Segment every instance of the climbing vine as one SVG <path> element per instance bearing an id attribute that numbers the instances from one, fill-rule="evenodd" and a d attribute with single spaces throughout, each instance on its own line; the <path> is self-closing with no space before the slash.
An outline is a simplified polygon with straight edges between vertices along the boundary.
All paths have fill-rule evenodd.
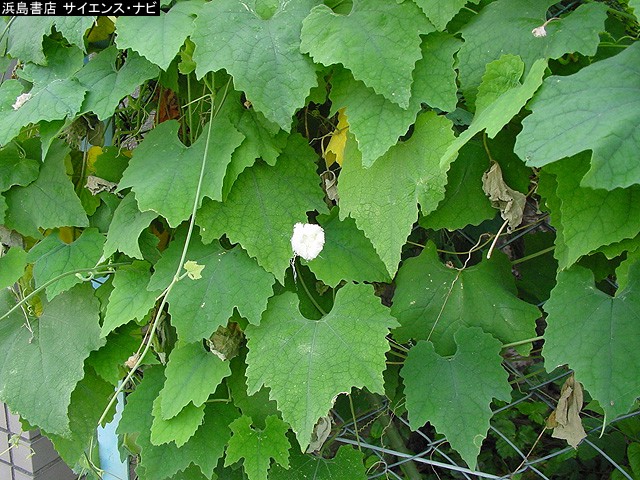
<path id="1" fill-rule="evenodd" d="M 427 430 L 447 441 L 447 452 L 466 465 L 464 472 L 518 473 L 526 461 L 506 455 L 493 465 L 484 450 L 506 451 L 490 433 L 496 424 L 528 449 L 551 448 L 552 436 L 577 448 L 595 421 L 602 431 L 637 408 L 639 383 L 640 167 L 637 161 L 640 89 L 637 1 L 617 2 L 533 0 L 403 1 L 165 0 L 159 17 L 4 17 L 0 108 L 0 399 L 22 418 L 24 428 L 41 428 L 70 467 L 97 479 L 102 475 L 95 454 L 95 428 L 111 420 L 118 392 L 127 393 L 118 431 L 124 451 L 136 456 L 139 479 L 288 478 L 363 478 L 381 471 L 382 465 L 359 446 L 366 441 L 409 455 L 411 432 Z M 534 372 L 549 377 L 547 396 L 556 403 L 519 404 L 516 414 L 527 420 L 529 430 L 517 429 L 514 418 L 499 414 L 501 406 L 523 399 L 521 380 Z M 629 426 L 617 476 L 640 475 L 637 431 Z M 392 470 L 404 478 L 426 478 L 427 473 L 410 461 Z M 354 440 L 344 439 L 344 422 L 353 422 Z M 504 367 L 515 358 L 521 377 Z"/>

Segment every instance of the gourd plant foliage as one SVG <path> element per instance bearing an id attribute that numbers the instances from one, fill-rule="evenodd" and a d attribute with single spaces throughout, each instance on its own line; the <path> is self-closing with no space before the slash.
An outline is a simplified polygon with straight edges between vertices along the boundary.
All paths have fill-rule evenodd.
<path id="1" fill-rule="evenodd" d="M 0 229 L 4 253 L 0 261 L 0 398 L 31 427 L 40 427 L 70 466 L 98 471 L 90 451 L 96 426 L 111 418 L 115 388 L 128 394 L 118 433 L 139 457 L 139 478 L 226 478 L 241 467 L 249 479 L 304 478 L 308 469 L 320 478 L 366 478 L 362 452 L 319 433 L 336 401 L 350 396 L 351 407 L 386 396 L 416 431 L 429 422 L 473 470 L 488 431 L 493 399 L 508 402 L 518 394 L 501 362 L 505 353 L 526 357 L 540 340 L 546 369 L 569 365 L 605 424 L 635 408 L 640 389 L 639 327 L 640 135 L 640 50 L 633 8 L 639 5 L 521 0 L 435 2 L 426 0 L 387 2 L 190 0 L 165 3 L 160 17 L 5 18 L 3 68 L 10 71 L 0 87 Z M 313 261 L 294 257 L 290 241 L 295 223 L 317 223 L 325 230 L 325 248 Z"/>

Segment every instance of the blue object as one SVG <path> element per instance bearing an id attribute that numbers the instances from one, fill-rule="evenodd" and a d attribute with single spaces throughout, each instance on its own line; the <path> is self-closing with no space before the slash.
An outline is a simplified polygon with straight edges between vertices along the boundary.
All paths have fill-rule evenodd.
<path id="1" fill-rule="evenodd" d="M 112 421 L 103 427 L 99 426 L 97 431 L 100 467 L 104 472 L 103 480 L 129 480 L 129 468 L 127 464 L 121 460 L 118 448 L 118 438 L 116 431 L 124 406 L 124 394 L 120 393 L 117 400 L 116 407 L 116 412 Z"/>

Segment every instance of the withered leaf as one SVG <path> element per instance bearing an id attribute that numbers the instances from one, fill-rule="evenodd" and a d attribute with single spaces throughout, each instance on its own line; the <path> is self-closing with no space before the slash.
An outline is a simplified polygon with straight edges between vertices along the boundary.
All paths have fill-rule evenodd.
<path id="1" fill-rule="evenodd" d="M 587 436 L 582 424 L 579 414 L 583 404 L 583 393 L 581 384 L 574 379 L 574 375 L 571 375 L 565 382 L 561 390 L 561 394 L 556 409 L 551 415 L 547 421 L 547 427 L 554 429 L 552 435 L 553 438 L 564 439 L 575 449 L 582 439 Z"/>
<path id="2" fill-rule="evenodd" d="M 502 218 L 508 222 L 509 229 L 516 228 L 522 221 L 526 200 L 526 196 L 520 192 L 512 189 L 504 182 L 500 166 L 497 162 L 492 162 L 490 169 L 483 174 L 482 182 L 484 193 L 488 196 L 493 207 L 500 209 Z"/>

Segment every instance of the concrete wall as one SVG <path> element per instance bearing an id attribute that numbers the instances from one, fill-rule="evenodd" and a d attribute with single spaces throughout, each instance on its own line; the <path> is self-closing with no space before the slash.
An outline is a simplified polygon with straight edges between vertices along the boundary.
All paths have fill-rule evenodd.
<path id="1" fill-rule="evenodd" d="M 76 476 L 60 458 L 49 440 L 37 431 L 22 432 L 18 416 L 11 414 L 6 405 L 0 403 L 0 454 L 0 480 L 75 480 Z M 15 434 L 20 435 L 19 444 L 10 448 L 10 438 Z"/>

